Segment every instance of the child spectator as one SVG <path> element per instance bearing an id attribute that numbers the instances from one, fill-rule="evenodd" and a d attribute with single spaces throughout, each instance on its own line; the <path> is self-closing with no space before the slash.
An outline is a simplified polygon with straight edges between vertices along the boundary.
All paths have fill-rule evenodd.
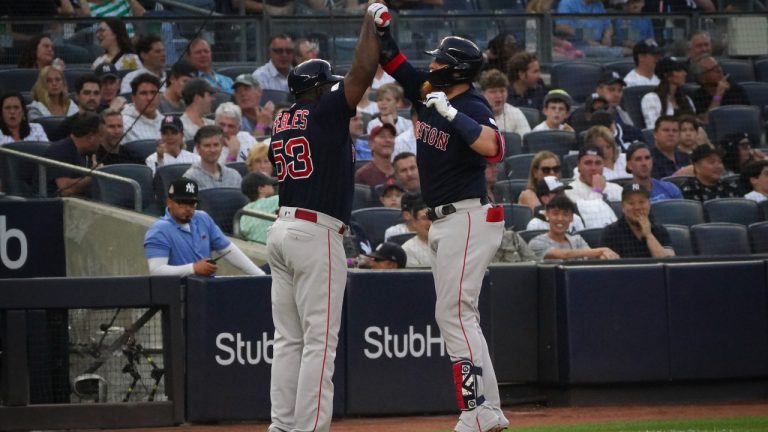
<path id="1" fill-rule="evenodd" d="M 575 131 L 572 127 L 565 122 L 568 116 L 572 101 L 568 93 L 560 89 L 556 89 L 548 92 L 544 99 L 542 112 L 546 116 L 546 120 L 533 128 L 532 132 L 541 131 L 556 130 Z"/>
<path id="2" fill-rule="evenodd" d="M 401 86 L 395 83 L 389 83 L 381 86 L 377 91 L 377 103 L 379 111 L 378 116 L 369 122 L 367 127 L 367 131 L 370 135 L 374 128 L 384 123 L 388 123 L 394 126 L 396 130 L 396 137 L 414 127 L 409 119 L 399 116 L 397 111 L 398 107 L 403 101 L 403 90 Z"/>
<path id="3" fill-rule="evenodd" d="M 689 114 L 687 115 L 681 115 L 678 119 L 680 133 L 680 137 L 677 149 L 681 152 L 688 154 L 692 153 L 693 149 L 702 144 L 706 144 L 711 145 L 706 133 L 695 116 Z"/>
<path id="4" fill-rule="evenodd" d="M 277 185 L 277 180 L 258 171 L 254 171 L 246 175 L 243 179 L 241 185 L 241 192 L 248 197 L 250 202 L 244 206 L 244 209 L 257 211 L 270 214 L 276 214 L 279 207 L 279 196 L 275 194 L 275 185 Z M 240 217 L 240 232 L 242 236 L 248 240 L 264 244 L 266 244 L 268 228 L 272 226 L 272 221 L 245 215 Z"/>
<path id="5" fill-rule="evenodd" d="M 539 206 L 533 217 L 526 226 L 526 230 L 549 230 L 549 224 L 544 207 L 557 195 L 566 190 L 572 188 L 560 182 L 557 177 L 551 176 L 546 176 L 536 184 L 536 194 L 543 205 Z M 574 234 L 578 231 L 585 229 L 584 223 L 580 215 L 574 212 L 573 220 L 566 231 L 570 234 Z"/>
<path id="6" fill-rule="evenodd" d="M 400 209 L 402 197 L 405 193 L 405 191 L 400 185 L 393 181 L 393 182 L 381 185 L 375 188 L 379 196 L 379 200 L 384 207 L 391 208 Z"/>
<path id="7" fill-rule="evenodd" d="M 411 208 L 411 216 L 413 220 L 413 226 L 415 229 L 416 235 L 407 241 L 402 246 L 408 256 L 407 263 L 407 267 L 432 267 L 432 251 L 428 242 L 428 234 L 432 223 L 427 214 L 428 209 L 422 200 L 413 204 Z"/>
<path id="8" fill-rule="evenodd" d="M 764 160 L 761 160 L 750 163 L 743 168 L 741 175 L 744 184 L 750 185 L 752 191 L 744 195 L 744 198 L 752 200 L 756 202 L 762 202 L 768 198 L 768 161 Z"/>

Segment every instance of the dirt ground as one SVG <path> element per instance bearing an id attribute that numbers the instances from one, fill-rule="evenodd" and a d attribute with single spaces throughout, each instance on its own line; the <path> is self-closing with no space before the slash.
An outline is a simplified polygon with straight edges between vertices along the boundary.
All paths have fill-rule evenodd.
<path id="1" fill-rule="evenodd" d="M 685 405 L 577 407 L 551 408 L 536 406 L 508 407 L 504 410 L 511 424 L 510 430 L 527 426 L 573 424 L 628 421 L 635 420 L 656 420 L 731 417 L 764 416 L 768 415 L 768 401 L 749 403 Z M 422 416 L 416 417 L 369 418 L 335 420 L 332 426 L 333 432 L 432 432 L 440 430 L 450 430 L 455 424 L 456 416 Z M 154 428 L 132 429 L 128 432 L 241 432 L 266 432 L 267 422 L 212 425 L 183 425 L 171 428 Z M 113 432 L 127 432 L 124 428 Z"/>

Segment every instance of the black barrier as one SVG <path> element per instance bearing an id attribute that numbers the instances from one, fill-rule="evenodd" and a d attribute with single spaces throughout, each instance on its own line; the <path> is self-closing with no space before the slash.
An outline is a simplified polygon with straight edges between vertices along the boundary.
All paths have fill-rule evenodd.
<path id="1" fill-rule="evenodd" d="M 347 385 L 346 414 L 351 415 L 381 415 L 457 411 L 450 361 L 434 317 L 436 299 L 432 274 L 427 271 L 408 271 L 390 272 L 362 271 L 351 273 L 348 280 L 346 301 L 347 351 Z M 481 295 L 480 302 L 483 330 L 487 338 L 490 333 L 490 313 L 487 295 Z M 488 293 L 489 279 L 486 275 L 483 291 Z"/>
<path id="2" fill-rule="evenodd" d="M 188 279 L 186 292 L 187 366 L 187 421 L 195 422 L 261 420 L 270 418 L 270 373 L 273 356 L 274 329 L 271 310 L 270 277 L 203 278 L 193 277 Z M 345 368 L 343 352 L 344 323 L 342 322 L 334 379 L 334 414 L 343 414 Z"/>
<path id="3" fill-rule="evenodd" d="M 63 202 L 57 198 L 49 200 L 19 201 L 0 201 L 0 278 L 49 277 L 66 276 L 66 268 L 63 229 Z"/>

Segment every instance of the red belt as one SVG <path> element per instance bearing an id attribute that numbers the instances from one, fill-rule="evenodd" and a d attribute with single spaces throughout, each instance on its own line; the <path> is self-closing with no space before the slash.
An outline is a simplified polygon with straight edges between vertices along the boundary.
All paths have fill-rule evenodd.
<path id="1" fill-rule="evenodd" d="M 317 223 L 318 220 L 317 213 L 297 208 L 294 213 L 294 218 L 300 219 L 314 223 Z M 342 225 L 338 230 L 339 234 L 343 234 L 346 230 L 346 226 Z"/>

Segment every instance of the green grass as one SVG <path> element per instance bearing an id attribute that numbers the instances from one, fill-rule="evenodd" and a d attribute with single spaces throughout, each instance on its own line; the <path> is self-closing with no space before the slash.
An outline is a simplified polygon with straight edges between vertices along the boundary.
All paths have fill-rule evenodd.
<path id="1" fill-rule="evenodd" d="M 523 427 L 519 428 L 511 427 L 508 432 L 768 432 L 768 417 L 740 417 L 734 418 L 699 419 L 689 420 L 662 420 L 640 421 L 569 425 Z"/>

